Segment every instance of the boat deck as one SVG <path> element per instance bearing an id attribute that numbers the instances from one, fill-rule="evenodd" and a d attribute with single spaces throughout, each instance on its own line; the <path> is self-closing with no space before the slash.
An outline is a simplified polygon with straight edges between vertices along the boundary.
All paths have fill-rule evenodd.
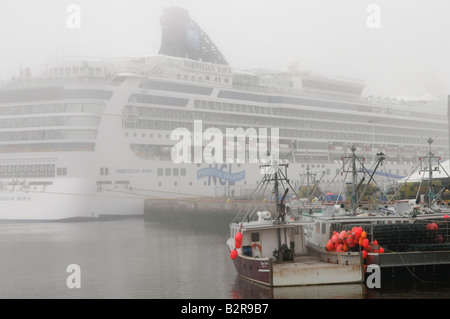
<path id="1" fill-rule="evenodd" d="M 273 262 L 273 280 L 275 285 L 280 286 L 285 286 L 296 283 L 303 285 L 329 284 L 338 283 L 349 283 L 362 282 L 363 278 L 363 273 L 360 264 L 349 265 L 344 263 L 334 263 L 320 260 L 319 256 L 296 256 L 293 261 L 288 261 L 279 263 Z"/>
<path id="2" fill-rule="evenodd" d="M 317 256 L 310 256 L 304 255 L 306 256 L 296 256 L 293 261 L 285 261 L 280 263 L 274 262 L 273 265 L 274 269 L 277 268 L 280 270 L 286 270 L 290 268 L 313 267 L 336 267 L 343 266 L 338 264 L 329 262 L 321 261 L 319 257 Z"/>

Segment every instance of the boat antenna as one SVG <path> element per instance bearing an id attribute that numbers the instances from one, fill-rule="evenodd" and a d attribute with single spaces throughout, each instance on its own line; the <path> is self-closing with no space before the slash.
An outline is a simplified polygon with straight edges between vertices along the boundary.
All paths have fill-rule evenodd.
<path id="1" fill-rule="evenodd" d="M 357 198 L 357 194 L 356 185 L 357 181 L 356 164 L 356 153 L 355 155 L 356 148 L 353 144 L 351 147 L 352 155 L 351 154 L 352 162 L 352 198 L 351 196 L 352 210 L 353 214 L 356 214 L 356 205 L 358 201 Z"/>
<path id="2" fill-rule="evenodd" d="M 428 155 L 429 165 L 429 170 L 428 189 L 428 193 L 429 205 L 430 209 L 432 206 L 432 202 L 435 197 L 434 192 L 433 194 L 432 173 L 432 156 L 433 156 L 432 152 L 432 148 L 431 146 L 434 141 L 431 137 L 427 139 L 430 149 Z"/>

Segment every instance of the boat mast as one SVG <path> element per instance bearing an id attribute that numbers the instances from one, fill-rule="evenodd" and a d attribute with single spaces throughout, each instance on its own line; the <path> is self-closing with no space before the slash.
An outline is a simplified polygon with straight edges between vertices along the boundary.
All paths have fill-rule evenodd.
<path id="1" fill-rule="evenodd" d="M 428 162 L 429 170 L 428 189 L 428 193 L 429 205 L 430 209 L 432 207 L 432 203 L 434 196 L 433 190 L 432 187 L 433 187 L 432 182 L 432 151 L 431 144 L 434 142 L 432 138 L 430 136 L 427 141 L 429 145 L 430 148 L 428 156 L 429 164 Z"/>
<path id="2" fill-rule="evenodd" d="M 280 203 L 279 198 L 278 181 L 278 173 L 276 170 L 274 174 L 275 190 L 275 199 L 276 207 L 278 215 L 278 218 L 280 215 Z"/>
<path id="3" fill-rule="evenodd" d="M 310 174 L 310 168 L 308 164 L 306 169 L 307 171 L 307 196 L 308 200 L 307 203 L 310 204 L 311 204 L 310 193 L 310 185 L 309 181 L 310 182 L 309 178 Z"/>
<path id="4" fill-rule="evenodd" d="M 356 214 L 356 205 L 358 201 L 357 198 L 357 194 L 356 187 L 357 181 L 356 162 L 356 153 L 355 155 L 356 148 L 353 144 L 351 148 L 352 154 L 352 210 L 353 214 Z"/>

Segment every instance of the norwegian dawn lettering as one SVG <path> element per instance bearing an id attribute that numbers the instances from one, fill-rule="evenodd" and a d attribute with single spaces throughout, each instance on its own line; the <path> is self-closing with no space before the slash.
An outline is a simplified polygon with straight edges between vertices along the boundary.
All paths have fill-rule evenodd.
<path id="1" fill-rule="evenodd" d="M 31 197 L 27 196 L 0 196 L 0 201 L 30 201 L 31 199 Z"/>
<path id="2" fill-rule="evenodd" d="M 231 74 L 231 70 L 230 67 L 223 65 L 216 65 L 209 63 L 193 61 L 184 61 L 184 66 L 187 68 L 194 70 L 198 70 L 216 73 Z"/>

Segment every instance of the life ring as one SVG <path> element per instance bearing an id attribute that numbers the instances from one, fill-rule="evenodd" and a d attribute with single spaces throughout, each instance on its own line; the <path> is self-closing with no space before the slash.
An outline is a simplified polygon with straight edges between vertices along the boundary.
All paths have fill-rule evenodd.
<path id="1" fill-rule="evenodd" d="M 255 243 L 251 245 L 252 252 L 254 248 L 254 247 L 258 247 L 258 248 L 260 252 L 261 253 L 262 253 L 262 249 L 260 244 L 256 243 Z"/>

